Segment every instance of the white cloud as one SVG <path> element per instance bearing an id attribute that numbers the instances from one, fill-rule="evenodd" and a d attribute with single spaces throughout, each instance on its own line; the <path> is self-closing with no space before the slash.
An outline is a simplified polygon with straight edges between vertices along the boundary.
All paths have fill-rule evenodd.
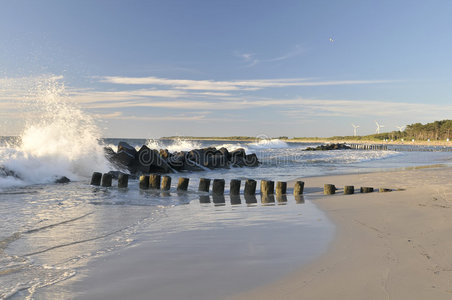
<path id="1" fill-rule="evenodd" d="M 266 88 L 277 88 L 303 86 L 318 86 L 341 85 L 378 84 L 392 82 L 388 80 L 349 80 L 327 81 L 310 81 L 306 78 L 271 79 L 255 80 L 229 81 L 199 80 L 173 79 L 154 77 L 130 77 L 107 76 L 100 78 L 101 82 L 124 85 L 140 85 L 161 86 L 172 87 L 177 90 L 192 90 L 215 91 L 249 91 L 258 90 Z"/>

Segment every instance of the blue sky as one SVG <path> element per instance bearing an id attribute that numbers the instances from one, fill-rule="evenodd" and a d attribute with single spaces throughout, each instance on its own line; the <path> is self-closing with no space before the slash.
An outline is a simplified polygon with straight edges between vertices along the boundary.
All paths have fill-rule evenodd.
<path id="1" fill-rule="evenodd" d="M 375 133 L 375 120 L 385 125 L 384 131 L 396 130 L 394 126 L 452 118 L 452 97 L 450 92 L 452 63 L 451 17 L 452 2 L 448 1 L 222 1 L 211 0 L 149 1 L 90 1 L 86 0 L 24 1 L 0 1 L 0 135 L 19 135 L 33 112 L 24 110 L 24 103 L 31 98 L 29 86 L 51 76 L 65 86 L 65 100 L 78 106 L 98 120 L 103 136 L 136 137 L 155 137 L 172 135 L 221 136 L 235 135 L 302 136 L 352 135 L 352 123 L 359 124 L 358 134 Z"/>

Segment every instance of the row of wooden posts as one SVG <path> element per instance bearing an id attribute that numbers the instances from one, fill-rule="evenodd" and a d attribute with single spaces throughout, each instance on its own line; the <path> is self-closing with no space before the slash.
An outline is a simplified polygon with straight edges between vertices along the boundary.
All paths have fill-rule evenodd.
<path id="1" fill-rule="evenodd" d="M 437 146 L 433 146 L 427 147 L 420 145 L 412 145 L 407 144 L 403 145 L 391 145 L 389 150 L 393 151 L 412 152 L 452 152 L 452 147 Z M 347 144 L 351 149 L 360 150 L 388 150 L 388 146 L 389 145 L 375 144 Z"/>
<path id="2" fill-rule="evenodd" d="M 160 189 L 164 191 L 169 191 L 171 187 L 171 177 L 158 174 L 140 175 L 139 182 L 139 188 L 144 190 L 151 189 Z M 94 172 L 92 176 L 90 184 L 95 186 L 112 187 L 112 175 L 108 173 L 104 173 Z M 217 196 L 224 195 L 225 179 L 214 179 L 212 185 L 212 195 Z M 275 182 L 268 180 L 262 180 L 260 192 L 263 195 L 271 195 L 275 194 Z M 255 196 L 257 181 L 252 179 L 245 180 L 244 196 Z M 230 190 L 229 194 L 233 196 L 240 195 L 241 180 L 235 179 L 230 180 Z M 199 182 L 198 191 L 209 193 L 211 181 L 209 178 L 200 178 Z M 184 177 L 180 177 L 178 181 L 177 191 L 187 191 L 189 183 L 189 178 Z M 287 182 L 276 181 L 276 195 L 286 195 L 287 187 Z M 120 173 L 118 177 L 118 188 L 128 188 L 128 174 Z M 304 181 L 296 181 L 294 185 L 293 194 L 296 196 L 302 195 L 304 190 Z M 332 184 L 324 184 L 324 195 L 330 195 L 335 194 L 338 189 Z M 346 195 L 355 194 L 355 187 L 350 185 L 346 185 L 343 190 Z M 360 187 L 360 193 L 369 193 L 374 192 L 374 187 Z M 379 188 L 379 192 L 389 192 L 393 190 L 384 188 Z"/>
<path id="3" fill-rule="evenodd" d="M 337 189 L 335 185 L 331 184 L 325 184 L 324 187 L 324 194 L 326 195 L 330 195 L 335 194 Z M 355 192 L 355 187 L 350 185 L 344 186 L 343 190 L 345 195 L 354 194 Z M 360 193 L 369 193 L 374 192 L 374 188 L 372 187 L 360 187 Z M 384 188 L 379 188 L 379 192 L 388 192 L 392 191 L 392 189 Z"/>
<path id="4" fill-rule="evenodd" d="M 149 175 L 142 175 L 139 179 L 139 188 L 144 190 L 149 189 L 160 189 L 164 191 L 170 190 L 171 184 L 171 176 L 162 176 L 159 174 L 151 174 Z M 108 173 L 104 173 L 94 172 L 92 176 L 90 184 L 95 186 L 110 187 L 112 186 L 112 175 Z M 275 182 L 268 180 L 261 180 L 261 195 L 271 195 L 275 194 Z M 225 179 L 213 179 L 212 186 L 212 195 L 224 195 Z M 255 195 L 256 189 L 257 181 L 252 179 L 248 179 L 245 181 L 244 192 L 243 190 L 244 195 Z M 241 180 L 235 179 L 230 180 L 230 195 L 240 195 Z M 199 192 L 209 192 L 210 189 L 211 179 L 205 178 L 200 178 L 198 189 Z M 184 177 L 180 177 L 178 181 L 177 190 L 180 191 L 187 191 L 189 183 L 189 178 Z M 287 190 L 287 182 L 277 181 L 276 184 L 276 195 L 285 195 Z M 128 174 L 120 173 L 118 177 L 118 188 L 128 188 Z M 303 194 L 304 186 L 304 181 L 296 181 L 294 187 L 293 192 L 295 196 Z"/>
<path id="5" fill-rule="evenodd" d="M 388 150 L 388 149 L 387 145 L 375 144 L 349 144 L 349 147 L 353 149 L 362 150 Z"/>

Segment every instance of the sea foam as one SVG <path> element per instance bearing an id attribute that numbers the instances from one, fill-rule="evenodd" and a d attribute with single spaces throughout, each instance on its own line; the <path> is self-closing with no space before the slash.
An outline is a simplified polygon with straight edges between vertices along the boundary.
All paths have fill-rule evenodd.
<path id="1" fill-rule="evenodd" d="M 26 185 L 53 182 L 57 177 L 65 176 L 75 181 L 90 175 L 93 170 L 102 171 L 107 171 L 111 168 L 104 155 L 103 147 L 98 143 L 99 131 L 90 115 L 86 114 L 79 108 L 68 103 L 65 94 L 64 84 L 60 81 L 60 77 L 50 77 L 33 88 L 35 92 L 33 100 L 26 103 L 33 112 L 25 121 L 25 127 L 19 141 L 16 145 L 3 145 L 0 149 L 0 166 L 10 173 L 0 177 L 0 189 L 13 185 Z"/>

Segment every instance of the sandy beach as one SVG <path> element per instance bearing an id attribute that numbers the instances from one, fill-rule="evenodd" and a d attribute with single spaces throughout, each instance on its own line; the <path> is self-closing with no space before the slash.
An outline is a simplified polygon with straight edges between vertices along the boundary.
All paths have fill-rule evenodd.
<path id="1" fill-rule="evenodd" d="M 320 192 L 310 198 L 324 211 L 337 227 L 337 234 L 327 253 L 303 268 L 273 283 L 237 296 L 233 299 L 452 299 L 452 264 L 451 260 L 452 244 L 450 237 L 452 233 L 451 211 L 452 207 L 452 168 L 431 167 L 379 173 L 307 178 L 303 179 L 308 187 L 321 187 L 325 183 L 335 184 L 339 189 L 345 185 L 384 187 L 404 190 L 385 193 L 377 193 L 346 195 L 339 194 L 324 197 Z"/>

